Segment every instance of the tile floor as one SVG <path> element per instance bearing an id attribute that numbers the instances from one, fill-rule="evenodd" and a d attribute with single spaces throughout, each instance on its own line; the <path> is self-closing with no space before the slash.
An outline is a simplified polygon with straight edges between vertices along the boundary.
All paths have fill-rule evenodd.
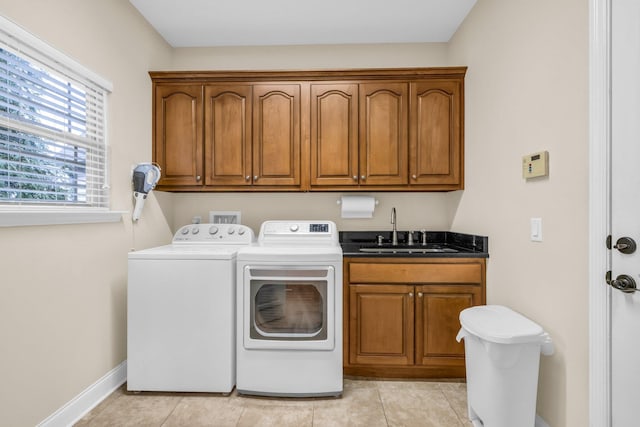
<path id="1" fill-rule="evenodd" d="M 235 391 L 229 396 L 210 394 L 172 393 L 128 393 L 125 386 L 118 389 L 77 423 L 74 427 L 125 426 L 147 427 L 202 426 L 275 426 L 279 427 L 320 426 L 362 426 L 469 427 L 473 425 L 467 420 L 466 397 L 466 384 L 457 382 L 386 381 L 345 379 L 343 396 L 339 398 L 287 399 L 238 396 Z"/>

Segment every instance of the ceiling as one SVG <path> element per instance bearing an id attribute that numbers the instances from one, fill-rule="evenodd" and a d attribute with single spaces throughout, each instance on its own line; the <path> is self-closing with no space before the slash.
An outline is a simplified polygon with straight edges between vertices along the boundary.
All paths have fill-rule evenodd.
<path id="1" fill-rule="evenodd" d="M 477 0 L 214 0 L 129 0 L 171 46 L 180 47 L 340 44 L 447 42 L 455 32 Z"/>

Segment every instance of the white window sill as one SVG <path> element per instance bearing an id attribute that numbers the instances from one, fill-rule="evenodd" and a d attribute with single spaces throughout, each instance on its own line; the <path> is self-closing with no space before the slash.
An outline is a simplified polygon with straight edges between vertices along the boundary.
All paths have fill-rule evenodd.
<path id="1" fill-rule="evenodd" d="M 27 226 L 47 225 L 70 224 L 99 223 L 106 223 L 119 222 L 126 211 L 116 211 L 97 209 L 69 208 L 34 208 L 30 207 L 10 208 L 4 208 L 0 207 L 0 227 Z"/>

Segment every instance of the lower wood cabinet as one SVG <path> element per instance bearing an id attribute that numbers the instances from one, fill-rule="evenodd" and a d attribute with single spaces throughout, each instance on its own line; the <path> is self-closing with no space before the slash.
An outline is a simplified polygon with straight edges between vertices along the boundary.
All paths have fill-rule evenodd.
<path id="1" fill-rule="evenodd" d="M 378 377 L 431 378 L 464 378 L 464 345 L 454 340 L 460 328 L 458 313 L 465 308 L 485 303 L 485 258 L 410 259 L 394 258 L 345 258 L 344 273 L 344 368 L 347 375 Z"/>

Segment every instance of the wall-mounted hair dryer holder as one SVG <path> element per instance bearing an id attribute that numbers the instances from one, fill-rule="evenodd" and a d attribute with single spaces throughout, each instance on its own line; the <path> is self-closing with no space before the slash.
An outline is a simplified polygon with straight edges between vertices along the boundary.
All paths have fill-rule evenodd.
<path id="1" fill-rule="evenodd" d="M 132 177 L 135 205 L 131 220 L 136 221 L 140 218 L 143 207 L 148 194 L 154 189 L 161 176 L 161 170 L 158 165 L 150 163 L 141 163 L 134 168 Z"/>

